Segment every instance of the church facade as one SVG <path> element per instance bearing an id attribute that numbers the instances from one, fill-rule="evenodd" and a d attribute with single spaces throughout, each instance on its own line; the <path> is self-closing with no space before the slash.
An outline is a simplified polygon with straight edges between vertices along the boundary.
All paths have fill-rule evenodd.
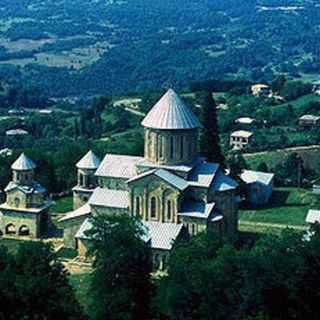
<path id="1" fill-rule="evenodd" d="M 51 202 L 47 196 L 46 189 L 34 180 L 34 171 L 36 167 L 35 163 L 23 154 L 18 158 L 11 167 L 13 172 L 12 179 L 4 190 L 6 194 L 6 201 L 0 205 L 0 234 L 5 236 L 20 237 L 22 236 L 30 238 L 41 238 L 47 234 L 48 218 L 48 213 Z"/>
<path id="2" fill-rule="evenodd" d="M 198 119 L 184 102 L 173 90 L 169 90 L 151 110 L 142 122 L 145 134 L 145 144 L 144 157 L 107 154 L 101 162 L 91 151 L 87 154 L 77 163 L 78 175 L 78 183 L 74 189 L 74 211 L 67 214 L 60 220 L 64 228 L 64 246 L 77 248 L 80 255 L 85 255 L 87 246 L 90 242 L 86 235 L 86 231 L 90 229 L 90 216 L 123 213 L 140 217 L 148 231 L 148 238 L 152 248 L 154 263 L 157 267 L 164 267 L 175 240 L 186 233 L 192 236 L 204 231 L 213 232 L 233 240 L 237 238 L 238 218 L 238 210 L 236 193 L 237 183 L 227 175 L 218 164 L 206 162 L 198 153 L 198 137 L 200 126 Z"/>

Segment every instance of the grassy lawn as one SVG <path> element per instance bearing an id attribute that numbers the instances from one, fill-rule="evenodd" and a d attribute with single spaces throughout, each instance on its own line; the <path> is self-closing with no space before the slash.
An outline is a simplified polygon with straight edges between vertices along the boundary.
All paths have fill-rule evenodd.
<path id="1" fill-rule="evenodd" d="M 68 197 L 61 198 L 55 201 L 55 204 L 52 206 L 51 211 L 51 212 L 56 213 L 65 213 L 73 210 L 73 198 L 72 196 L 68 196 Z"/>
<path id="2" fill-rule="evenodd" d="M 268 223 L 290 225 L 304 225 L 306 216 L 309 209 L 314 208 L 320 208 L 320 198 L 312 194 L 311 191 L 307 191 L 302 189 L 290 188 L 279 188 L 274 190 L 274 193 L 268 206 L 251 209 L 252 208 L 247 208 L 241 209 L 239 215 L 241 221 Z"/>
<path id="3" fill-rule="evenodd" d="M 69 279 L 71 284 L 75 291 L 76 297 L 80 303 L 83 308 L 85 313 L 89 315 L 89 309 L 90 301 L 89 299 L 90 295 L 89 291 L 90 285 L 90 279 L 91 275 L 88 273 L 81 273 L 77 274 L 73 274 L 69 276 Z"/>

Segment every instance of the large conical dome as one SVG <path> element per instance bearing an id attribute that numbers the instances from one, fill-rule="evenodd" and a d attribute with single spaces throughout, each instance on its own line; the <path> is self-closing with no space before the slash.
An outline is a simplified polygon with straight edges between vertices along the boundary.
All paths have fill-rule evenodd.
<path id="1" fill-rule="evenodd" d="M 201 127 L 198 119 L 191 110 L 174 91 L 170 89 L 149 112 L 142 122 L 142 125 L 145 127 L 155 129 L 165 129 L 169 130 L 182 129 L 195 129 Z"/>
<path id="2" fill-rule="evenodd" d="M 23 152 L 18 159 L 12 164 L 11 168 L 16 171 L 29 171 L 35 169 L 36 167 L 35 163 L 30 159 L 28 157 L 27 158 Z"/>

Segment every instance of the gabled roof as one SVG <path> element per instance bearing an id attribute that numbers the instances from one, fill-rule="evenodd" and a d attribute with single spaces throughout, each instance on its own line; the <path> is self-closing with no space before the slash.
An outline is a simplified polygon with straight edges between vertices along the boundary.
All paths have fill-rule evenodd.
<path id="1" fill-rule="evenodd" d="M 320 223 L 320 210 L 316 210 L 310 209 L 312 210 L 309 210 L 306 218 L 306 222 L 309 223 Z"/>
<path id="2" fill-rule="evenodd" d="M 143 222 L 147 229 L 147 235 L 146 239 L 150 239 L 151 243 L 151 248 L 156 249 L 167 250 L 171 250 L 174 242 L 177 238 L 182 230 L 183 226 L 182 224 L 167 223 L 147 221 Z"/>
<path id="3" fill-rule="evenodd" d="M 200 123 L 198 119 L 191 110 L 171 88 L 158 102 L 149 112 L 142 122 L 142 124 L 144 127 L 156 129 L 166 129 L 170 130 L 175 129 L 194 129 L 200 127 Z"/>
<path id="4" fill-rule="evenodd" d="M 86 203 L 86 204 L 75 210 L 70 212 L 66 213 L 66 215 L 60 219 L 59 218 L 59 222 L 62 222 L 71 220 L 77 218 L 86 216 L 90 214 L 91 213 L 91 209 L 88 203 Z"/>
<path id="5" fill-rule="evenodd" d="M 11 167 L 13 170 L 20 171 L 26 171 L 35 169 L 36 167 L 35 163 L 30 159 L 31 158 L 26 157 L 24 153 L 22 153 L 17 160 L 13 163 Z"/>
<path id="6" fill-rule="evenodd" d="M 93 170 L 98 168 L 101 162 L 99 158 L 90 150 L 76 165 L 77 168 L 84 169 L 91 169 Z"/>
<path id="7" fill-rule="evenodd" d="M 165 250 L 171 250 L 174 242 L 177 238 L 182 230 L 183 226 L 182 224 L 164 223 L 147 221 L 143 221 L 143 223 L 146 228 L 146 235 L 141 239 L 147 243 L 150 242 L 151 248 Z M 82 224 L 76 234 L 74 238 L 83 239 L 89 239 L 89 236 L 85 233 L 92 229 L 92 224 L 89 217 Z"/>
<path id="8" fill-rule="evenodd" d="M 238 130 L 240 131 L 236 131 L 231 134 L 232 137 L 250 138 L 253 134 L 252 132 L 243 130 Z"/>
<path id="9" fill-rule="evenodd" d="M 182 208 L 178 214 L 179 216 L 190 217 L 195 218 L 208 219 L 210 215 L 213 211 L 215 206 L 215 203 L 206 203 L 203 201 L 197 201 L 187 200 L 182 204 Z"/>
<path id="10" fill-rule="evenodd" d="M 89 236 L 85 233 L 93 228 L 92 224 L 89 218 L 87 218 L 82 224 L 79 229 L 75 235 L 75 238 L 78 239 L 89 239 Z"/>
<path id="11" fill-rule="evenodd" d="M 89 205 L 98 206 L 100 206 L 112 208 L 127 209 L 129 207 L 129 203 L 130 199 L 129 192 L 121 190 L 115 190 L 97 187 L 94 191 L 92 195 L 89 200 Z"/>
<path id="12" fill-rule="evenodd" d="M 248 170 L 244 170 L 240 176 L 242 180 L 246 183 L 253 183 L 258 182 L 267 185 L 269 185 L 272 181 L 274 177 L 274 175 L 273 173 L 269 173 L 256 171 Z"/>
<path id="13" fill-rule="evenodd" d="M 142 157 L 130 156 L 121 155 L 107 154 L 103 160 L 95 174 L 96 176 L 107 177 L 119 178 L 130 179 L 136 175 L 136 165 L 144 159 Z"/>
<path id="14" fill-rule="evenodd" d="M 188 179 L 189 184 L 192 186 L 196 186 L 200 187 L 209 188 L 212 183 L 217 172 L 219 168 L 219 165 L 214 163 L 210 163 L 202 162 L 195 166 L 190 175 Z"/>
<path id="15" fill-rule="evenodd" d="M 184 179 L 166 170 L 162 169 L 159 169 L 155 170 L 151 170 L 134 177 L 127 181 L 129 183 L 139 180 L 150 175 L 154 175 L 158 177 L 163 180 L 177 189 L 182 191 L 186 189 L 188 186 L 188 182 Z"/>

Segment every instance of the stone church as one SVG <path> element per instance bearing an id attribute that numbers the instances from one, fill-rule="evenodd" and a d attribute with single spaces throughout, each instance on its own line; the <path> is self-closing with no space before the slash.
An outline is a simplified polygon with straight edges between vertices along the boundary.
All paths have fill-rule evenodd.
<path id="1" fill-rule="evenodd" d="M 64 246 L 77 248 L 80 256 L 85 255 L 87 247 L 90 241 L 86 235 L 86 231 L 90 229 L 90 216 L 123 213 L 140 217 L 148 230 L 148 240 L 152 248 L 154 264 L 161 269 L 165 265 L 175 240 L 186 233 L 192 236 L 203 231 L 215 232 L 232 240 L 237 237 L 238 217 L 238 212 L 236 192 L 237 183 L 227 175 L 217 163 L 209 163 L 198 155 L 198 138 L 200 126 L 199 120 L 185 103 L 173 90 L 169 90 L 151 110 L 142 122 L 145 134 L 145 144 L 144 157 L 110 154 L 106 154 L 102 162 L 91 150 L 77 163 L 78 175 L 78 182 L 74 189 L 74 210 L 63 217 L 60 221 L 64 229 Z"/>
<path id="2" fill-rule="evenodd" d="M 34 162 L 23 154 L 21 154 L 19 158 L 12 164 L 12 179 L 4 190 L 6 194 L 6 201 L 0 205 L 0 235 L 16 237 L 24 236 L 30 238 L 38 238 L 47 235 L 48 217 L 48 213 L 51 202 L 47 196 L 46 189 L 34 180 L 34 171 L 36 167 Z"/>

